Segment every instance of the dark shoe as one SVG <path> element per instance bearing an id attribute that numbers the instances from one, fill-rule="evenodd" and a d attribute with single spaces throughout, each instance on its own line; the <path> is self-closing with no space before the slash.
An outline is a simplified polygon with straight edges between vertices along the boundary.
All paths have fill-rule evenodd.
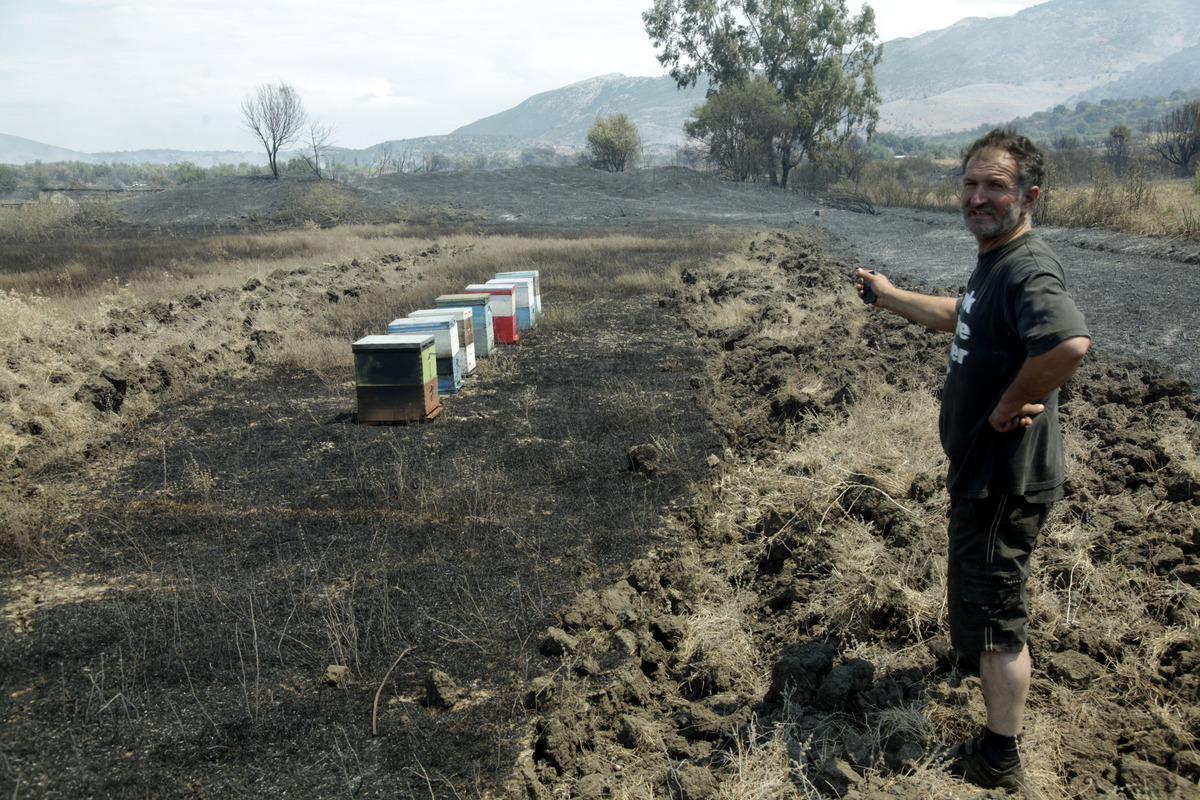
<path id="1" fill-rule="evenodd" d="M 986 761 L 979 751 L 983 740 L 979 738 L 970 738 L 956 746 L 947 754 L 950 760 L 948 771 L 982 788 L 1002 788 L 1009 791 L 1024 790 L 1026 786 L 1023 765 L 1019 762 L 1007 770 L 997 770 Z"/>

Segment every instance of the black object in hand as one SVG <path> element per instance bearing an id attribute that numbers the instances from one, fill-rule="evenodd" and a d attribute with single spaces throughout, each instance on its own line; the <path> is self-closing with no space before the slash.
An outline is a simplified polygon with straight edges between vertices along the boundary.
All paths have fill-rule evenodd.
<path id="1" fill-rule="evenodd" d="M 863 290 L 862 299 L 864 303 L 869 304 L 873 303 L 877 300 L 877 296 L 873 290 L 868 279 L 864 279 L 863 284 Z M 876 274 L 875 270 L 869 270 L 870 274 Z"/>

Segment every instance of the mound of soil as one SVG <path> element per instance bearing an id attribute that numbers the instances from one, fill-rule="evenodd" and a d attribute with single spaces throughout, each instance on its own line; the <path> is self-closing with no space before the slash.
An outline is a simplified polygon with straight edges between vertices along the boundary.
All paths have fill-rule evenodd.
<path id="1" fill-rule="evenodd" d="M 569 223 L 577 231 L 637 225 L 674 234 L 700 224 L 775 228 L 746 241 L 748 269 L 684 268 L 681 290 L 668 297 L 612 297 L 581 310 L 579 329 L 534 330 L 481 367 L 433 424 L 397 428 L 355 425 L 350 382 L 301 371 L 263 368 L 244 376 L 206 376 L 202 354 L 180 353 L 156 372 L 172 400 L 109 444 L 15 477 L 24 492 L 75 498 L 46 521 L 68 532 L 61 560 L 38 567 L 7 561 L 0 593 L 0 792 L 8 796 L 350 796 L 604 798 L 664 796 L 692 800 L 747 794 L 856 797 L 979 796 L 928 762 L 946 733 L 962 733 L 981 716 L 977 685 L 951 654 L 937 615 L 918 599 L 936 590 L 942 533 L 940 475 L 923 470 L 894 491 L 895 475 L 855 470 L 822 508 L 740 499 L 731 488 L 751 470 L 767 485 L 810 478 L 786 460 L 790 441 L 858 413 L 867 381 L 933 396 L 945 361 L 945 340 L 857 304 L 848 277 L 860 262 L 912 283 L 948 287 L 964 280 L 970 251 L 948 215 L 832 211 L 796 195 L 714 183 L 682 170 L 617 177 L 585 170 L 521 170 L 510 173 L 396 176 L 361 191 L 375 206 L 451 204 L 481 224 L 515 232 Z M 1045 602 L 1085 589 L 1090 569 L 1115 565 L 1126 582 L 1072 624 L 1039 627 L 1029 756 L 1049 797 L 1195 797 L 1200 776 L 1200 521 L 1195 454 L 1200 451 L 1185 325 L 1171 301 L 1138 334 L 1169 362 L 1127 362 L 1117 309 L 1107 316 L 1089 292 L 1130 293 L 1117 262 L 1074 282 L 1099 346 L 1068 389 L 1063 415 L 1080 443 L 1062 516 L 1075 535 L 1044 543 Z M 265 307 L 297 295 L 300 282 L 333 292 L 397 278 L 390 263 L 364 263 L 285 275 L 250 288 Z M 131 309 L 115 337 L 188 322 Z M 239 214 L 235 192 L 191 221 Z M 1077 249 L 1070 259 L 1135 258 L 1126 250 Z M 899 724 L 916 708 L 943 728 Z M 1105 622 L 1134 612 L 1140 626 L 1133 632 Z M 246 353 L 250 362 L 274 340 L 264 331 Z M 1157 272 L 1181 263 L 1141 255 Z M 849 575 L 866 546 L 870 570 Z M 752 772 L 755 752 L 776 771 Z M 737 317 L 710 313 L 723 305 L 745 309 Z M 778 328 L 793 330 L 796 341 L 781 347 Z"/>
<path id="2" fill-rule="evenodd" d="M 608 591 L 634 593 L 617 632 L 594 595 L 586 595 L 563 614 L 568 634 L 597 648 L 575 654 L 575 663 L 599 663 L 538 726 L 539 737 L 521 768 L 529 796 L 609 797 L 639 783 L 678 798 L 716 798 L 739 780 L 747 748 L 765 731 L 782 731 L 800 785 L 830 797 L 971 796 L 970 788 L 940 785 L 926 771 L 939 743 L 915 728 L 883 730 L 912 706 L 945 706 L 932 715 L 982 718 L 977 686 L 955 659 L 939 626 L 923 624 L 902 580 L 915 551 L 935 562 L 944 555 L 938 474 L 916 474 L 898 502 L 880 490 L 892 475 L 852 474 L 840 488 L 837 511 L 868 525 L 877 543 L 880 583 L 858 583 L 860 616 L 849 626 L 834 620 L 835 594 L 856 554 L 841 548 L 827 508 L 818 526 L 813 510 L 784 505 L 730 509 L 715 482 L 676 523 L 676 548 L 658 548 Z M 1124 367 L 1093 360 L 1069 383 L 1068 424 L 1082 433 L 1088 458 L 1073 471 L 1064 513 L 1090 532 L 1089 547 L 1098 561 L 1122 563 L 1160 585 L 1161 594 L 1136 632 L 1117 638 L 1087 624 L 1038 633 L 1033 709 L 1038 720 L 1068 712 L 1056 697 L 1091 688 L 1099 691 L 1079 701 L 1088 723 L 1055 725 L 1055 736 L 1042 738 L 1043 721 L 1034 721 L 1027 756 L 1048 796 L 1196 797 L 1200 724 L 1200 639 L 1194 623 L 1200 607 L 1200 541 L 1195 464 L 1175 463 L 1160 432 L 1187 430 L 1196 453 L 1198 401 L 1181 380 L 1130 375 Z M 858 404 L 859 388 L 874 374 L 899 387 L 936 387 L 944 367 L 944 341 L 886 315 L 873 315 L 855 332 L 845 306 L 808 308 L 801 345 L 783 350 L 770 329 L 795 318 L 795 299 L 843 290 L 850 263 L 834 260 L 811 234 L 762 236 L 750 243 L 761 269 L 687 280 L 688 289 L 672 301 L 703 344 L 713 381 L 702 392 L 732 455 L 727 466 L 752 463 L 786 481 L 790 471 L 779 454 L 797 424 L 820 426 L 820 419 L 876 412 Z M 770 684 L 753 695 L 716 658 L 684 647 L 684 635 L 702 600 L 736 584 L 758 651 L 769 657 Z M 1037 557 L 1055 587 L 1077 580 L 1078 554 L 1066 540 L 1044 541 Z M 703 309 L 715 298 L 752 303 L 756 325 L 714 328 Z M 1165 693 L 1180 725 L 1130 708 L 1128 690 L 1153 704 Z M 1173 643 L 1150 665 L 1143 647 L 1154 640 Z M 1049 776 L 1042 765 L 1051 746 L 1061 755 Z M 812 391 L 795 391 L 793 377 L 799 373 Z M 737 525 L 722 524 L 721 516 L 741 511 Z"/>

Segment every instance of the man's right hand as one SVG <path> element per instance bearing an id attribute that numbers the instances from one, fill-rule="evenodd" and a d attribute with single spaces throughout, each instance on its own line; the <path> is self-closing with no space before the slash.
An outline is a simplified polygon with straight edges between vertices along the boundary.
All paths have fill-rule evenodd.
<path id="1" fill-rule="evenodd" d="M 865 301 L 865 282 L 869 280 L 876 299 L 870 304 L 880 306 L 881 298 L 894 287 L 885 276 L 875 271 L 860 268 L 855 270 L 856 287 L 859 298 Z"/>
<path id="2" fill-rule="evenodd" d="M 863 299 L 865 287 L 864 282 L 869 280 L 876 297 L 872 305 L 895 313 L 932 329 L 947 332 L 954 332 L 957 324 L 957 298 L 928 295 L 896 287 L 885 275 L 866 269 L 860 268 L 855 270 L 854 277 L 859 298 Z"/>

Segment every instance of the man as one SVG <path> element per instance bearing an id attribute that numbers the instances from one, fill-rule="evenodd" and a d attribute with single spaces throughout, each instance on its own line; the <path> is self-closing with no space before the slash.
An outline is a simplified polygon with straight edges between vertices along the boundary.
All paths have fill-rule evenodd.
<path id="1" fill-rule="evenodd" d="M 1044 156 L 1024 135 L 998 128 L 973 143 L 964 154 L 961 208 L 966 225 L 978 242 L 977 264 L 962 298 L 937 297 L 899 289 L 880 274 L 860 269 L 855 272 L 859 294 L 875 305 L 934 329 L 953 333 L 939 420 L 940 437 L 949 462 L 946 484 L 951 499 L 947 583 L 950 638 L 962 656 L 978 663 L 987 716 L 984 734 L 960 744 L 952 753 L 954 770 L 979 786 L 1021 788 L 1024 774 L 1018 747 L 1031 677 L 1027 599 L 1029 556 L 1052 503 L 1063 496 L 1064 464 L 1058 409 L 1058 389 L 1076 370 L 1090 346 L 1089 330 L 1066 289 L 1062 266 L 1032 226 L 1031 219 L 1045 176 Z"/>

